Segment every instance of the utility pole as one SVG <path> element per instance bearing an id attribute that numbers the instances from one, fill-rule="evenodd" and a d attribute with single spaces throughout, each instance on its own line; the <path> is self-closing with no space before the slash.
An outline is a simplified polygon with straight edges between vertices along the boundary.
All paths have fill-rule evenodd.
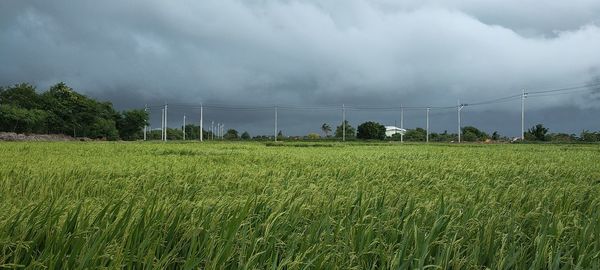
<path id="1" fill-rule="evenodd" d="M 164 133 L 165 135 L 164 128 L 164 124 L 165 116 L 164 118 L 165 110 L 163 107 L 161 110 L 161 141 L 164 141 Z"/>
<path id="2" fill-rule="evenodd" d="M 203 106 L 201 103 L 200 110 L 200 133 L 199 137 L 201 142 L 203 141 Z"/>
<path id="3" fill-rule="evenodd" d="M 276 143 L 277 139 L 278 131 L 277 129 L 279 128 L 277 127 L 278 121 L 278 109 L 276 105 L 275 107 L 275 133 L 274 140 Z"/>
<path id="4" fill-rule="evenodd" d="M 186 116 L 184 113 L 183 120 L 183 139 L 185 142 L 186 134 Z"/>
<path id="5" fill-rule="evenodd" d="M 214 121 L 211 121 L 211 140 L 214 140 Z"/>
<path id="6" fill-rule="evenodd" d="M 168 129 L 168 106 L 169 105 L 165 104 L 165 134 L 164 139 L 165 143 L 167 141 Z"/>
<path id="7" fill-rule="evenodd" d="M 526 90 L 522 89 L 521 102 L 521 131 L 520 136 L 522 141 L 524 141 L 524 121 L 525 115 L 524 117 L 525 103 L 525 91 Z"/>
<path id="8" fill-rule="evenodd" d="M 147 139 L 147 126 L 148 128 L 147 121 L 145 125 L 144 124 L 143 136 L 143 140 L 146 141 Z M 148 105 L 146 104 L 145 103 L 144 111 L 147 115 L 148 108 Z"/>
<path id="9" fill-rule="evenodd" d="M 401 118 L 401 123 L 400 121 L 401 127 L 399 128 L 403 129 L 404 115 L 404 108 L 402 104 L 401 105 L 401 116 L 400 114 Z M 403 138 L 404 132 L 401 132 L 401 142 L 403 142 Z"/>
<path id="10" fill-rule="evenodd" d="M 426 114 L 426 142 L 429 142 L 429 115 L 430 109 L 431 108 L 427 107 Z"/>
<path id="11" fill-rule="evenodd" d="M 342 109 L 343 121 L 342 121 L 343 141 L 345 141 L 346 133 L 346 128 L 345 126 L 346 122 L 345 117 L 345 104 L 342 104 Z"/>
<path id="12" fill-rule="evenodd" d="M 461 110 L 463 109 L 464 105 L 460 103 L 460 100 L 458 100 L 457 112 L 458 118 L 458 130 L 457 128 L 458 134 L 458 143 L 462 142 L 461 141 Z"/>

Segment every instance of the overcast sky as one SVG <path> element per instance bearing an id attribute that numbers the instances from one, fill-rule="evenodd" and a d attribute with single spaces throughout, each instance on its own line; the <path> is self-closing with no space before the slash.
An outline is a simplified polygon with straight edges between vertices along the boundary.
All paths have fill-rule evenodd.
<path id="1" fill-rule="evenodd" d="M 61 80 L 87 96 L 112 101 L 118 109 L 140 108 L 147 104 L 171 104 L 168 117 L 172 127 L 179 125 L 184 112 L 190 121 L 198 121 L 198 110 L 179 108 L 175 104 L 287 105 L 318 106 L 348 104 L 358 106 L 454 106 L 458 100 L 469 103 L 517 94 L 524 88 L 533 91 L 580 85 L 594 81 L 600 76 L 600 0 L 544 1 L 540 0 L 440 1 L 347 0 L 279 1 L 270 0 L 132 1 L 3 0 L 0 4 L 0 85 L 22 82 L 34 83 L 41 92 Z M 583 91 L 565 95 L 540 97 L 527 100 L 527 126 L 542 122 L 555 132 L 579 133 L 583 129 L 600 130 L 600 96 L 597 92 Z M 520 129 L 520 101 L 468 108 L 463 111 L 464 125 L 475 125 L 489 132 L 496 130 L 505 135 L 516 136 Z M 342 110 L 308 111 L 280 111 L 279 126 L 287 136 L 318 132 L 322 123 L 339 124 Z M 231 111 L 207 110 L 205 120 L 224 122 L 226 127 L 250 131 L 252 135 L 272 133 L 273 111 Z M 348 111 L 348 118 L 354 126 L 364 120 L 374 120 L 389 125 L 399 124 L 399 111 Z M 431 130 L 456 132 L 456 110 L 432 111 Z M 406 127 L 425 126 L 425 111 L 408 111 L 405 116 Z M 159 111 L 152 112 L 153 126 L 159 126 Z"/>

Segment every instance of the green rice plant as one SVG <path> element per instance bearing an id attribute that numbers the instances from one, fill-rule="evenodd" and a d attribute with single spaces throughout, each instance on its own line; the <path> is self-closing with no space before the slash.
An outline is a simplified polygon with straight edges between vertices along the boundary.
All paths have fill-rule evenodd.
<path id="1" fill-rule="evenodd" d="M 280 143 L 273 147 L 259 143 L 167 143 L 71 142 L 57 143 L 0 143 L 0 268 L 39 268 L 62 269 L 98 268 L 210 269 L 600 269 L 600 145 L 481 145 L 328 143 L 319 148 L 315 142 L 303 147 L 298 143 Z"/>

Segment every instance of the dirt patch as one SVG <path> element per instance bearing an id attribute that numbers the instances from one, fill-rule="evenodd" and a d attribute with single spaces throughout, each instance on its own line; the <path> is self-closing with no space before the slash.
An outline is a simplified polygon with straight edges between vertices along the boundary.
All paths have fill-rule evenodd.
<path id="1" fill-rule="evenodd" d="M 85 138 L 74 138 L 66 135 L 58 134 L 20 134 L 8 132 L 0 132 L 0 141 L 77 141 L 82 140 L 86 141 L 91 139 Z"/>

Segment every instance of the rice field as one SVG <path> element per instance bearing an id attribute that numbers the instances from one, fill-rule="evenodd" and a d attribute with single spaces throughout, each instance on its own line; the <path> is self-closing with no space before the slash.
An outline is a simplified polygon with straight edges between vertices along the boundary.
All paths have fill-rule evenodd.
<path id="1" fill-rule="evenodd" d="M 129 143 L 75 142 L 54 143 L 0 143 L 0 268 L 73 269 L 89 268 L 170 269 L 567 269 L 600 269 L 600 145 L 544 145 L 300 144 L 267 145 L 256 143 Z"/>

